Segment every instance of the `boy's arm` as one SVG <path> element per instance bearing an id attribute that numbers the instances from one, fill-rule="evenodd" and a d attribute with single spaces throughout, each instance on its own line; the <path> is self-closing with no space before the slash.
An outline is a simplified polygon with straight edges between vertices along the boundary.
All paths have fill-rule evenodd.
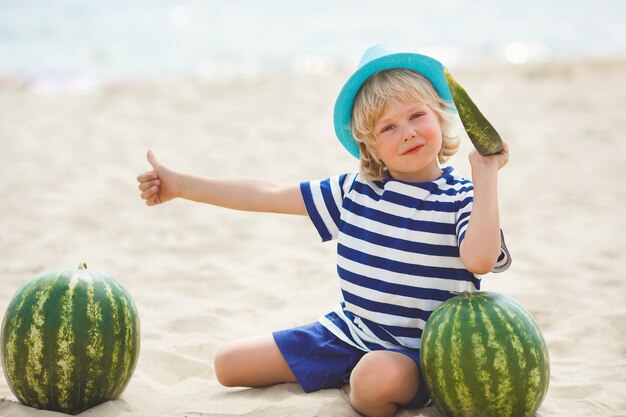
<path id="1" fill-rule="evenodd" d="M 307 215 L 299 184 L 280 184 L 266 180 L 250 179 L 220 179 L 206 178 L 185 174 L 179 174 L 179 196 L 186 199 L 237 210 L 261 212 Z"/>
<path id="2" fill-rule="evenodd" d="M 497 172 L 508 162 L 509 154 L 509 146 L 505 143 L 502 151 L 494 155 L 482 156 L 475 150 L 470 153 L 470 160 L 472 171 L 472 178 L 474 189 L 474 197 L 472 211 L 465 235 L 460 247 L 460 256 L 463 263 L 470 272 L 480 275 L 484 275 L 493 269 L 497 261 L 500 252 L 501 240 L 497 190 Z"/>
<path id="3" fill-rule="evenodd" d="M 263 180 L 249 179 L 213 179 L 175 172 L 159 162 L 150 150 L 147 157 L 154 170 L 141 174 L 137 178 L 142 197 L 149 206 L 160 204 L 175 198 L 181 198 L 238 210 L 306 215 L 305 205 L 298 185 L 285 185 Z"/>

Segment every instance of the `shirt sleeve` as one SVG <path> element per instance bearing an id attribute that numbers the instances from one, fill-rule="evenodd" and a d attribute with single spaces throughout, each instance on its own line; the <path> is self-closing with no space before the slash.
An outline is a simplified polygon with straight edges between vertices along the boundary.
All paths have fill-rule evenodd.
<path id="1" fill-rule="evenodd" d="M 457 214 L 456 231 L 459 249 L 462 241 L 464 240 L 473 205 L 473 188 L 471 188 L 465 193 L 464 193 L 460 203 L 460 207 Z M 495 266 L 492 271 L 494 273 L 498 273 L 506 271 L 510 266 L 512 262 L 512 259 L 505 242 L 504 234 L 502 230 L 500 230 L 501 238 L 501 243 L 500 252 Z"/>
<path id="2" fill-rule="evenodd" d="M 341 208 L 344 196 L 348 193 L 355 179 L 356 173 L 348 173 L 329 178 L 322 180 L 301 182 L 300 188 L 308 215 L 323 241 L 328 241 L 337 237 L 339 229 Z"/>

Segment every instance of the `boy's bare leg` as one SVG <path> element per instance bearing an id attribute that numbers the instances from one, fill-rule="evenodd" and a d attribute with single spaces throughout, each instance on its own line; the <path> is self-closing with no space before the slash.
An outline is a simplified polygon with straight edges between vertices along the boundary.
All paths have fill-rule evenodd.
<path id="1" fill-rule="evenodd" d="M 215 372 L 218 380 L 222 385 L 230 387 L 257 387 L 288 382 L 296 382 L 296 379 L 282 355 L 272 335 L 245 339 L 229 343 L 223 347 L 217 352 L 214 363 Z"/>
<path id="2" fill-rule="evenodd" d="M 417 366 L 414 361 L 402 353 L 386 351 L 374 351 L 366 354 L 359 362 L 353 371 L 350 378 L 350 385 L 342 388 L 347 392 L 351 406 L 367 417 L 389 417 L 395 414 L 399 405 L 408 403 L 416 394 L 421 383 Z"/>

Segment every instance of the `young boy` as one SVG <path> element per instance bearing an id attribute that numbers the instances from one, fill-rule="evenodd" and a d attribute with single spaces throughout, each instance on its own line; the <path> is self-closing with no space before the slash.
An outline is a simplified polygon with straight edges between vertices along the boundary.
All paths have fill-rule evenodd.
<path id="1" fill-rule="evenodd" d="M 508 162 L 508 146 L 496 155 L 482 156 L 474 150 L 469 154 L 473 183 L 460 177 L 451 166 L 439 167 L 458 149 L 458 140 L 454 135 L 454 105 L 439 62 L 419 54 L 393 54 L 378 45 L 367 50 L 359 67 L 343 88 L 335 106 L 335 129 L 340 142 L 361 162 L 361 170 L 324 180 L 285 185 L 259 180 L 227 180 L 204 178 L 176 172 L 161 164 L 149 150 L 148 159 L 154 170 L 137 176 L 142 197 L 150 207 L 178 197 L 240 210 L 308 215 L 324 241 L 337 238 L 338 270 L 343 298 L 336 308 L 313 324 L 231 343 L 220 350 L 215 357 L 215 371 L 219 382 L 226 386 L 262 386 L 286 382 L 298 382 L 306 392 L 343 386 L 354 409 L 367 416 L 391 416 L 401 407 L 423 407 L 430 401 L 419 371 L 420 335 L 431 312 L 456 291 L 477 291 L 481 281 L 475 276 L 507 269 L 511 261 L 500 231 L 497 195 L 497 171 Z"/>

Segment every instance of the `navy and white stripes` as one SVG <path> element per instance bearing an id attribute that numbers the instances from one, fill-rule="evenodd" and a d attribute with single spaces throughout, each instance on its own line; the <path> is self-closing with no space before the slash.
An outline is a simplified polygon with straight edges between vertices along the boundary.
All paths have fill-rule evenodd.
<path id="1" fill-rule="evenodd" d="M 301 190 L 308 213 L 323 241 L 337 239 L 337 269 L 344 299 L 335 310 L 320 319 L 320 323 L 345 342 L 365 351 L 383 348 L 400 348 L 419 349 L 422 331 L 429 316 L 438 305 L 454 295 L 450 292 L 475 291 L 479 289 L 480 280 L 464 268 L 459 256 L 459 246 L 464 237 L 471 212 L 473 197 L 473 188 L 471 182 L 462 178 L 450 167 L 445 167 L 442 176 L 434 181 L 425 183 L 408 183 L 391 179 L 373 182 L 356 173 L 345 174 L 324 180 L 301 183 Z M 506 270 L 510 263 L 510 257 L 503 243 L 495 273 Z"/>

